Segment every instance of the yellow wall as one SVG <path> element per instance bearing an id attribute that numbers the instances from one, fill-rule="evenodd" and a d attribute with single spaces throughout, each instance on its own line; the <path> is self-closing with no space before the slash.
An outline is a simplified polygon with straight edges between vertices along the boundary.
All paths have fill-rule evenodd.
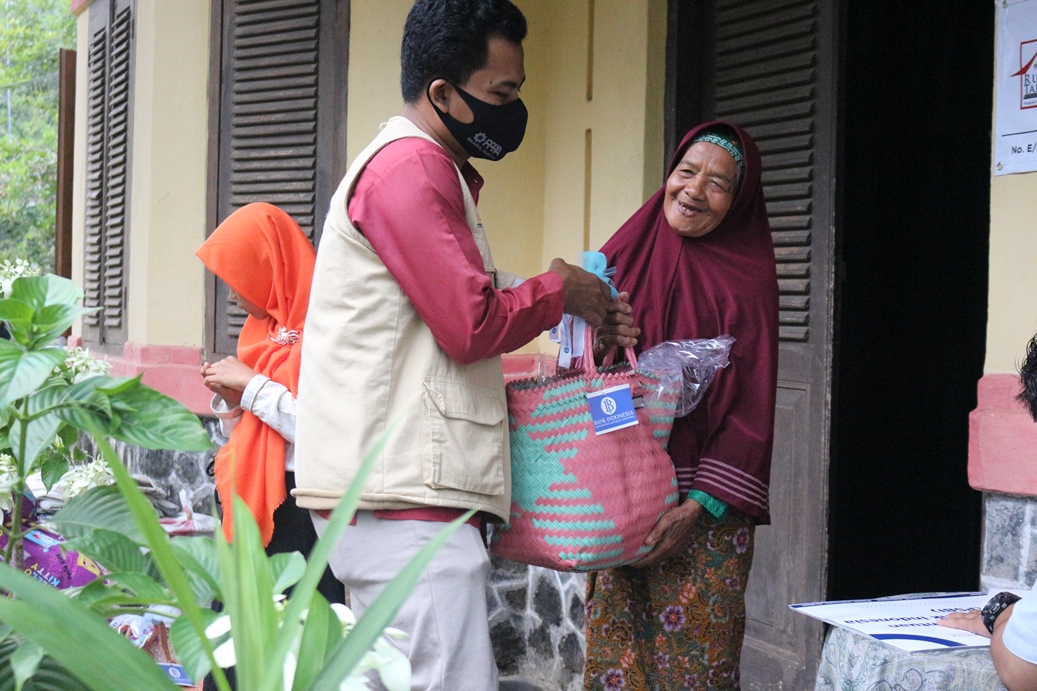
<path id="1" fill-rule="evenodd" d="M 527 82 L 522 92 L 531 114 L 524 145 L 500 163 L 476 162 L 487 182 L 480 206 L 498 266 L 526 276 L 543 272 L 555 255 L 576 263 L 582 249 L 597 249 L 661 182 L 666 0 L 592 0 L 572 0 L 517 0 L 529 20 L 529 36 L 525 43 Z M 129 251 L 129 341 L 159 345 L 196 346 L 203 344 L 204 320 L 203 268 L 192 253 L 205 237 L 209 0 L 138 0 Z M 411 0 L 352 0 L 346 154 L 351 160 L 375 134 L 380 123 L 403 111 L 399 88 L 399 44 Z M 77 113 L 75 227 L 82 229 L 85 112 Z M 80 16 L 79 107 L 86 105 L 86 11 Z M 75 234 L 76 279 L 82 280 L 82 234 Z"/>
<path id="2" fill-rule="evenodd" d="M 501 162 L 472 161 L 487 181 L 479 208 L 491 242 L 496 264 L 519 275 L 532 275 L 543 271 L 540 248 L 543 213 L 543 131 L 544 53 L 542 33 L 533 29 L 541 18 L 530 11 L 553 3 L 518 2 L 527 15 L 531 31 L 525 46 L 527 82 L 522 91 L 522 96 L 530 111 L 530 119 L 523 145 Z M 347 124 L 347 158 L 351 161 L 377 133 L 379 124 L 404 110 L 400 88 L 400 47 L 404 23 L 412 0 L 352 0 L 350 23 L 349 108 Z"/>
<path id="3" fill-rule="evenodd" d="M 546 62 L 554 68 L 547 71 L 546 125 L 544 247 L 542 261 L 557 256 L 575 262 L 584 249 L 598 249 L 661 183 L 663 149 L 663 94 L 666 3 L 661 0 L 633 2 L 629 0 L 585 0 L 581 2 L 545 3 Z M 591 3 L 594 25 L 590 35 Z"/>
<path id="4" fill-rule="evenodd" d="M 83 11 L 77 18 L 75 118 L 73 155 L 74 161 L 73 188 L 72 243 L 72 277 L 79 285 L 83 284 L 84 237 L 83 230 L 85 226 L 85 185 L 87 113 L 88 93 L 87 85 L 88 65 L 89 22 L 89 11 Z M 81 334 L 81 325 L 78 321 L 73 328 L 73 333 L 77 335 Z"/>
<path id="5" fill-rule="evenodd" d="M 204 331 L 204 269 L 193 253 L 205 238 L 205 218 L 207 161 L 207 95 L 210 7 L 209 0 L 138 0 L 136 5 L 131 178 L 128 225 L 129 279 L 127 290 L 128 341 L 153 345 L 202 346 Z M 78 16 L 77 93 L 74 198 L 74 278 L 82 284 L 85 171 L 87 51 L 89 9 Z"/>
<path id="6" fill-rule="evenodd" d="M 130 224 L 129 340 L 133 342 L 177 346 L 200 346 L 204 340 L 204 269 L 193 253 L 205 238 L 207 165 L 207 93 L 210 13 L 209 0 L 137 0 L 136 41 Z"/>
<path id="7" fill-rule="evenodd" d="M 1025 355 L 1026 344 L 1037 330 L 1037 220 L 1037 173 L 991 176 L 991 201 L 987 345 L 984 373 L 1016 373 Z M 991 130 L 996 132 L 996 111 Z M 994 101 L 996 109 L 996 78 Z"/>
<path id="8" fill-rule="evenodd" d="M 473 161 L 487 181 L 479 205 L 493 249 L 496 264 L 526 277 L 543 272 L 556 255 L 575 263 L 584 249 L 596 249 L 661 183 L 663 160 L 663 114 L 666 0 L 516 0 L 528 19 L 529 35 L 524 44 L 527 81 L 521 92 L 531 114 L 523 146 L 499 163 Z M 347 156 L 355 157 L 377 131 L 378 124 L 402 111 L 399 83 L 399 47 L 410 0 L 352 0 Z M 593 4 L 593 41 L 589 31 Z"/>
<path id="9" fill-rule="evenodd" d="M 991 186 L 991 215 L 987 347 L 985 373 L 1015 373 L 1024 356 L 1026 344 L 1037 330 L 1037 214 L 1037 173 L 994 176 Z"/>

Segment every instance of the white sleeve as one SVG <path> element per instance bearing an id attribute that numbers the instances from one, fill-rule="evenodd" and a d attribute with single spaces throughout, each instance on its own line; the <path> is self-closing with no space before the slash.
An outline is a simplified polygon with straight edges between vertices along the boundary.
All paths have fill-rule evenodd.
<path id="1" fill-rule="evenodd" d="M 296 401 L 288 388 L 262 375 L 255 375 L 244 390 L 241 403 L 242 407 L 255 415 L 262 421 L 274 429 L 290 444 L 294 444 L 296 420 Z"/>
<path id="2" fill-rule="evenodd" d="M 210 406 L 211 410 L 219 420 L 222 434 L 228 438 L 243 413 L 242 407 L 238 406 L 230 408 L 226 401 L 218 395 L 214 395 L 211 401 Z"/>
<path id="3" fill-rule="evenodd" d="M 1030 663 L 1037 664 L 1037 591 L 1025 596 L 1016 603 L 1002 633 L 1002 639 L 1007 649 L 1018 657 Z"/>

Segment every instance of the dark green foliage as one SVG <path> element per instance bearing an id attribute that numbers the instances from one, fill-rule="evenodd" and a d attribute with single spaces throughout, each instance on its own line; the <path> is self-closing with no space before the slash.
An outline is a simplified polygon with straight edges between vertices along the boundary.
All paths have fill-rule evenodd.
<path id="1" fill-rule="evenodd" d="M 58 50 L 75 48 L 75 17 L 70 13 L 68 0 L 5 0 L 0 5 L 0 261 L 23 258 L 47 270 L 54 266 L 54 250 L 58 93 Z"/>

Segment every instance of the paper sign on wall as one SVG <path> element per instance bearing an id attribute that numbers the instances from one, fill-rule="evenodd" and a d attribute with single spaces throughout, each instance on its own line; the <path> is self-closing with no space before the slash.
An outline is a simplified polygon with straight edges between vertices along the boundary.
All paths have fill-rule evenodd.
<path id="1" fill-rule="evenodd" d="M 997 95 L 994 152 L 994 175 L 1037 171 L 1037 0 L 1005 0 L 997 4 L 998 20 L 996 80 Z"/>

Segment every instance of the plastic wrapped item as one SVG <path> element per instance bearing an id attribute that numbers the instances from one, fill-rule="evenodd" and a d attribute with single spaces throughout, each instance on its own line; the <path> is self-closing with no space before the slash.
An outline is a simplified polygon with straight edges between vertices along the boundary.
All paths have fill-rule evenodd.
<path id="1" fill-rule="evenodd" d="M 185 489 L 181 489 L 179 493 L 182 509 L 180 513 L 173 517 L 163 517 L 158 520 L 169 535 L 213 535 L 216 527 L 216 521 L 212 516 L 196 513 L 193 509 Z"/>
<path id="2" fill-rule="evenodd" d="M 152 610 L 143 614 L 129 613 L 116 616 L 109 620 L 109 625 L 127 638 L 139 648 L 147 652 L 174 683 L 180 686 L 191 687 L 195 686 L 178 660 L 172 648 L 169 633 L 175 617 L 179 615 L 179 611 L 170 607 L 154 606 Z"/>
<path id="3" fill-rule="evenodd" d="M 61 590 L 84 586 L 107 571 L 91 559 L 75 550 L 65 548 L 66 541 L 63 536 L 39 523 L 38 502 L 27 489 L 23 496 L 21 528 L 24 532 L 23 551 L 23 563 L 24 573 Z M 4 532 L 0 537 L 0 552 L 7 547 L 9 536 Z M 10 512 L 3 511 L 4 526 L 9 526 L 12 516 Z M 4 563 L 0 556 L 0 568 L 7 568 Z"/>
<path id="4" fill-rule="evenodd" d="M 679 385 L 682 389 L 675 417 L 687 415 L 697 407 L 718 370 L 728 366 L 730 349 L 736 339 L 728 335 L 721 335 L 714 338 L 667 341 L 658 344 L 643 352 L 638 358 L 637 371 L 657 377 L 661 383 L 658 390 L 670 385 Z M 650 390 L 645 396 L 653 395 Z"/>

